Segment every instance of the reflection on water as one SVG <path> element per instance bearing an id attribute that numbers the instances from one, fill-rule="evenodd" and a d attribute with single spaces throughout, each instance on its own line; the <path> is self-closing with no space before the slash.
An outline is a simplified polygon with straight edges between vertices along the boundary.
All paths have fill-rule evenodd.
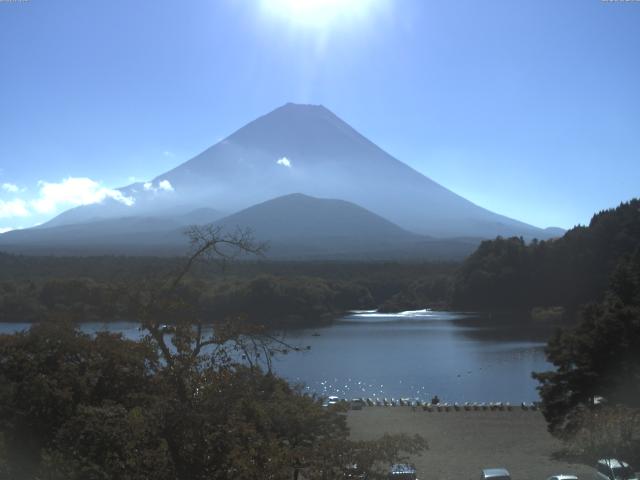
<path id="1" fill-rule="evenodd" d="M 355 312 L 330 327 L 287 333 L 287 340 L 292 343 L 311 346 L 311 350 L 292 357 L 280 357 L 274 362 L 276 370 L 286 378 L 304 383 L 309 390 L 326 395 L 334 394 L 347 397 L 403 397 L 429 399 L 436 394 L 445 401 L 503 401 L 516 402 L 537 400 L 536 383 L 531 377 L 531 372 L 550 369 L 542 351 L 550 329 L 521 323 L 514 324 L 474 314 L 422 310 L 397 314 L 379 314 L 372 311 Z"/>
<path id="2" fill-rule="evenodd" d="M 531 372 L 550 369 L 543 352 L 545 339 L 549 337 L 550 329 L 527 322 L 474 314 L 422 310 L 397 314 L 380 314 L 373 311 L 356 311 L 328 327 L 286 332 L 284 336 L 287 342 L 301 346 L 311 345 L 311 350 L 274 358 L 274 370 L 290 380 L 304 384 L 307 390 L 323 395 L 338 395 L 342 397 L 403 397 L 429 399 L 436 394 L 444 401 L 471 402 L 508 401 L 512 403 L 537 400 L 536 383 L 531 377 Z M 91 333 L 101 330 L 121 332 L 128 338 L 137 339 L 142 335 L 136 322 L 82 323 L 82 330 Z M 0 324 L 0 332 L 10 332 L 28 328 L 28 324 Z"/>

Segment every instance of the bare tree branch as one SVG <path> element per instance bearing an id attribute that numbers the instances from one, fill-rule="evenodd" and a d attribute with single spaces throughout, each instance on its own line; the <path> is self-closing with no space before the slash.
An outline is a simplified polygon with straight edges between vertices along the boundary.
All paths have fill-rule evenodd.
<path id="1" fill-rule="evenodd" d="M 189 387 L 182 375 L 200 362 L 202 353 L 206 347 L 217 345 L 210 359 L 223 358 L 228 363 L 230 358 L 223 348 L 226 342 L 231 342 L 244 351 L 245 357 L 251 368 L 255 368 L 262 350 L 270 370 L 270 356 L 266 352 L 273 351 L 267 344 L 267 337 L 252 336 L 261 333 L 254 328 L 241 328 L 237 325 L 233 327 L 216 321 L 216 331 L 206 338 L 204 332 L 205 324 L 194 305 L 184 299 L 185 291 L 181 290 L 187 276 L 198 261 L 209 260 L 224 263 L 235 260 L 243 255 L 254 255 L 263 256 L 268 244 L 256 242 L 250 229 L 237 228 L 229 232 L 225 231 L 220 225 L 190 226 L 185 232 L 189 239 L 190 251 L 183 265 L 172 278 L 150 289 L 146 300 L 140 311 L 143 328 L 147 330 L 151 339 L 156 343 L 163 358 L 187 398 Z"/>

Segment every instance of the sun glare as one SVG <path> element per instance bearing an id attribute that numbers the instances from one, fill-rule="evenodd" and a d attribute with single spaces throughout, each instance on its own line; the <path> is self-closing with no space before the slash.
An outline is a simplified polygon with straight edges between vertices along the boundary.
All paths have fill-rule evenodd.
<path id="1" fill-rule="evenodd" d="M 273 15 L 281 18 L 296 26 L 323 29 L 344 21 L 352 21 L 368 17 L 373 11 L 383 4 L 387 0 L 262 0 L 262 6 L 264 10 Z"/>

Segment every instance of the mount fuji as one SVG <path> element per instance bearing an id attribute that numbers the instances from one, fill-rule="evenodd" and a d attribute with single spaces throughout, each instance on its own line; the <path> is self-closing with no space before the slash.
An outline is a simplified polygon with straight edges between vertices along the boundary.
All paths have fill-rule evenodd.
<path id="1" fill-rule="evenodd" d="M 221 221 L 255 205 L 286 196 L 287 202 L 278 202 L 278 208 L 263 208 L 259 216 L 241 215 L 240 219 L 248 223 L 240 226 L 254 228 L 268 237 L 259 240 L 287 239 L 288 244 L 310 241 L 296 225 L 302 217 L 312 219 L 323 214 L 322 226 L 338 234 L 341 228 L 346 234 L 333 236 L 353 245 L 357 236 L 346 220 L 335 213 L 334 225 L 322 210 L 327 204 L 319 201 L 326 199 L 341 200 L 359 212 L 357 225 L 365 232 L 367 222 L 372 222 L 371 230 L 386 237 L 378 245 L 406 246 L 410 238 L 416 241 L 428 240 L 424 246 L 435 240 L 440 244 L 447 239 L 464 239 L 465 244 L 500 235 L 542 239 L 558 235 L 555 230 L 541 229 L 487 210 L 467 200 L 396 159 L 359 133 L 323 106 L 301 105 L 289 103 L 253 121 L 193 158 L 145 183 L 135 183 L 119 189 L 127 203 L 109 197 L 101 203 L 72 208 L 39 227 L 0 234 L 0 249 L 12 251 L 63 249 L 70 252 L 77 247 L 84 251 L 100 244 L 105 248 L 105 236 L 97 244 L 90 233 L 104 230 L 122 253 L 141 249 L 143 245 L 177 245 L 182 243 L 169 233 L 184 225 Z M 268 224 L 279 225 L 280 232 L 263 228 Z M 285 220 L 294 209 L 298 219 Z M 302 201 L 311 197 L 318 201 Z"/>

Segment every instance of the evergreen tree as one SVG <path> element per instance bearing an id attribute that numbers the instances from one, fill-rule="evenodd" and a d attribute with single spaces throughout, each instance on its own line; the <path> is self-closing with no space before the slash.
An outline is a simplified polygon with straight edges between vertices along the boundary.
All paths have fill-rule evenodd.
<path id="1" fill-rule="evenodd" d="M 595 399 L 600 396 L 606 404 L 623 406 L 640 410 L 640 248 L 633 256 L 624 258 L 611 277 L 611 287 L 604 301 L 599 304 L 592 304 L 584 309 L 580 323 L 575 329 L 559 331 L 547 346 L 547 358 L 556 367 L 556 371 L 535 373 L 534 377 L 541 383 L 539 389 L 543 405 L 543 411 L 551 432 L 560 437 L 570 438 L 581 428 L 585 410 L 597 409 Z"/>

